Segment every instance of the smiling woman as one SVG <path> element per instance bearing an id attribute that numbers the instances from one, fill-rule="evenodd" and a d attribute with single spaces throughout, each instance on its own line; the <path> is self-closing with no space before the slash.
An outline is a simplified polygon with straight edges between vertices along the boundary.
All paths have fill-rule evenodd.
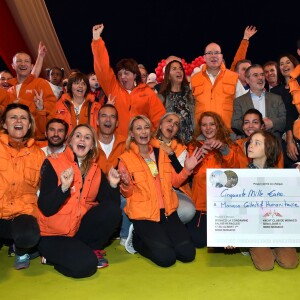
<path id="1" fill-rule="evenodd" d="M 34 119 L 26 105 L 14 103 L 7 106 L 1 118 L 0 151 L 0 181 L 1 185 L 0 204 L 0 226 L 1 230 L 0 239 L 7 239 L 12 241 L 15 245 L 15 250 L 16 254 L 14 268 L 19 269 L 28 268 L 30 264 L 30 254 L 33 247 L 37 245 L 40 237 L 39 228 L 37 221 L 37 198 L 36 193 L 39 180 L 39 172 L 44 159 L 44 153 L 35 145 L 33 137 L 34 129 Z"/>
<path id="2" fill-rule="evenodd" d="M 56 112 L 55 117 L 64 120 L 69 124 L 69 128 L 68 135 L 76 125 L 85 123 L 89 124 L 97 131 L 97 124 L 98 114 L 101 106 L 99 102 L 96 102 L 93 94 L 89 93 L 90 89 L 90 86 L 88 78 L 85 74 L 79 72 L 75 72 L 70 75 L 68 80 L 67 87 L 67 93 L 63 94 L 59 101 L 56 104 Z"/>
<path id="3" fill-rule="evenodd" d="M 47 157 L 42 168 L 40 193 L 38 204 L 40 210 L 38 219 L 41 232 L 41 239 L 39 245 L 39 250 L 43 258 L 41 262 L 54 265 L 55 269 L 66 276 L 78 278 L 87 277 L 93 275 L 97 269 L 108 266 L 108 262 L 103 256 L 103 249 L 120 222 L 121 214 L 117 185 L 120 180 L 119 175 L 116 170 L 112 168 L 106 177 L 101 171 L 96 161 L 99 154 L 99 147 L 96 134 L 92 127 L 87 124 L 78 125 L 73 129 L 67 142 L 68 147 L 56 157 Z"/>

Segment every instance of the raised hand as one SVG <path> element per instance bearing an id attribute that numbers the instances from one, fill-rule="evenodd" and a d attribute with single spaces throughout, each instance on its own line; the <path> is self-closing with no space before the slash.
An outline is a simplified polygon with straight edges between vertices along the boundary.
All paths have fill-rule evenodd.
<path id="1" fill-rule="evenodd" d="M 120 181 L 120 177 L 119 172 L 114 168 L 112 166 L 108 173 L 108 180 L 111 186 L 111 187 L 116 188 L 118 184 Z"/>
<path id="2" fill-rule="evenodd" d="M 93 35 L 93 39 L 96 40 L 100 39 L 100 37 L 103 31 L 104 27 L 104 25 L 103 24 L 100 24 L 93 26 L 92 31 Z"/>
<path id="3" fill-rule="evenodd" d="M 112 96 L 110 93 L 108 96 L 107 104 L 115 105 L 115 102 L 116 96 Z"/>
<path id="4" fill-rule="evenodd" d="M 45 45 L 46 44 L 44 44 L 41 42 L 39 42 L 38 53 L 38 55 L 43 57 L 44 59 L 47 53 L 47 49 Z"/>
<path id="5" fill-rule="evenodd" d="M 71 167 L 63 171 L 62 172 L 60 176 L 61 182 L 61 188 L 63 192 L 64 192 L 69 189 L 73 181 L 74 177 L 74 169 Z"/>
<path id="6" fill-rule="evenodd" d="M 256 27 L 251 25 L 252 26 L 247 26 L 244 32 L 244 36 L 243 39 L 249 40 L 257 31 Z"/>
<path id="7" fill-rule="evenodd" d="M 35 105 L 37 110 L 43 110 L 44 106 L 43 105 L 43 90 L 39 91 L 41 92 L 39 94 L 35 89 L 34 91 L 35 95 L 33 100 L 34 100 Z"/>
<path id="8" fill-rule="evenodd" d="M 205 155 L 207 152 L 205 148 L 199 148 L 197 147 L 190 156 L 188 152 L 185 160 L 184 165 L 184 166 L 188 171 L 192 171 L 203 159 Z"/>

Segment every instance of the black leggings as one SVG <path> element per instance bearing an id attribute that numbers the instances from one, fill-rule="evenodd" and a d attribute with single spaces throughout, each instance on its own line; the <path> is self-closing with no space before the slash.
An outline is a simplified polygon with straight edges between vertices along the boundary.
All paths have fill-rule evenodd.
<path id="1" fill-rule="evenodd" d="M 134 228 L 133 245 L 135 250 L 152 261 L 156 264 L 162 267 L 168 267 L 174 264 L 177 259 L 183 262 L 190 262 L 194 260 L 196 252 L 194 247 L 191 241 L 187 230 L 184 224 L 180 220 L 176 211 L 166 218 L 162 209 L 161 211 L 160 222 L 157 222 L 145 220 L 132 220 Z"/>
<path id="2" fill-rule="evenodd" d="M 189 232 L 194 245 L 197 248 L 202 248 L 207 246 L 207 215 L 205 211 L 201 211 L 197 210 L 195 215 L 193 219 L 189 222 L 186 225 Z"/>
<path id="3" fill-rule="evenodd" d="M 11 239 L 14 241 L 17 255 L 24 255 L 25 253 L 29 253 L 31 249 L 38 244 L 40 237 L 40 230 L 36 218 L 30 215 L 23 214 L 25 215 L 20 215 L 10 220 L 0 219 L 0 238 L 7 239 Z"/>
<path id="4" fill-rule="evenodd" d="M 121 210 L 117 203 L 107 201 L 100 203 L 88 211 L 82 220 L 78 231 L 74 237 L 58 236 L 42 236 L 39 245 L 40 254 L 46 258 L 47 263 L 53 264 L 55 269 L 59 272 L 69 277 L 80 278 L 88 277 L 96 273 L 98 261 L 96 256 L 93 251 L 103 249 L 118 226 L 121 219 Z"/>

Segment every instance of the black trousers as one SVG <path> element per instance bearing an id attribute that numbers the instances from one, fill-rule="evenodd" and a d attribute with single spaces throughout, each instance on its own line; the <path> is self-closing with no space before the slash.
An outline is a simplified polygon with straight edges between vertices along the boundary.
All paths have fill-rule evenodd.
<path id="1" fill-rule="evenodd" d="M 81 222 L 80 227 L 77 233 L 74 237 L 58 236 L 42 236 L 39 245 L 39 253 L 46 258 L 47 263 L 53 264 L 55 269 L 59 272 L 68 277 L 81 278 L 88 277 L 96 273 L 98 261 L 96 256 L 93 251 L 103 249 L 118 226 L 121 219 L 121 211 L 119 206 L 117 203 L 106 201 L 108 202 L 101 202 L 96 206 L 89 210 L 83 218 Z"/>
<path id="2" fill-rule="evenodd" d="M 162 209 L 160 212 L 160 222 L 157 222 L 145 220 L 132 220 L 134 228 L 133 245 L 136 251 L 156 264 L 162 267 L 168 267 L 174 264 L 178 260 L 185 262 L 190 262 L 194 260 L 196 252 L 189 236 L 189 234 L 184 224 L 180 220 L 176 211 L 166 218 Z"/>
<path id="3" fill-rule="evenodd" d="M 197 210 L 195 215 L 193 219 L 189 222 L 186 225 L 190 235 L 193 243 L 196 248 L 202 248 L 207 246 L 207 216 L 206 212 Z"/>
<path id="4" fill-rule="evenodd" d="M 0 239 L 11 239 L 15 243 L 16 253 L 18 255 L 22 255 L 26 253 L 29 253 L 32 248 L 38 244 L 40 237 L 40 230 L 36 218 L 30 215 L 23 214 L 25 215 L 20 215 L 10 220 L 0 219 Z"/>

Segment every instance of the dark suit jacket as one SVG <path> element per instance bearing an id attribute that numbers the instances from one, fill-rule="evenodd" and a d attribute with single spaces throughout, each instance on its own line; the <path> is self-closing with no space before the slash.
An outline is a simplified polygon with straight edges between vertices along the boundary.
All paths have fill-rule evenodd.
<path id="1" fill-rule="evenodd" d="M 281 96 L 269 92 L 265 92 L 265 103 L 266 117 L 272 120 L 273 124 L 273 128 L 269 131 L 278 137 L 281 138 L 282 133 L 285 131 L 286 119 L 286 111 L 284 103 Z M 249 109 L 254 107 L 249 90 L 247 93 L 239 97 L 234 100 L 234 107 L 232 121 L 231 126 L 234 131 L 235 129 L 243 133 L 242 126 L 242 122 L 245 112 Z"/>

